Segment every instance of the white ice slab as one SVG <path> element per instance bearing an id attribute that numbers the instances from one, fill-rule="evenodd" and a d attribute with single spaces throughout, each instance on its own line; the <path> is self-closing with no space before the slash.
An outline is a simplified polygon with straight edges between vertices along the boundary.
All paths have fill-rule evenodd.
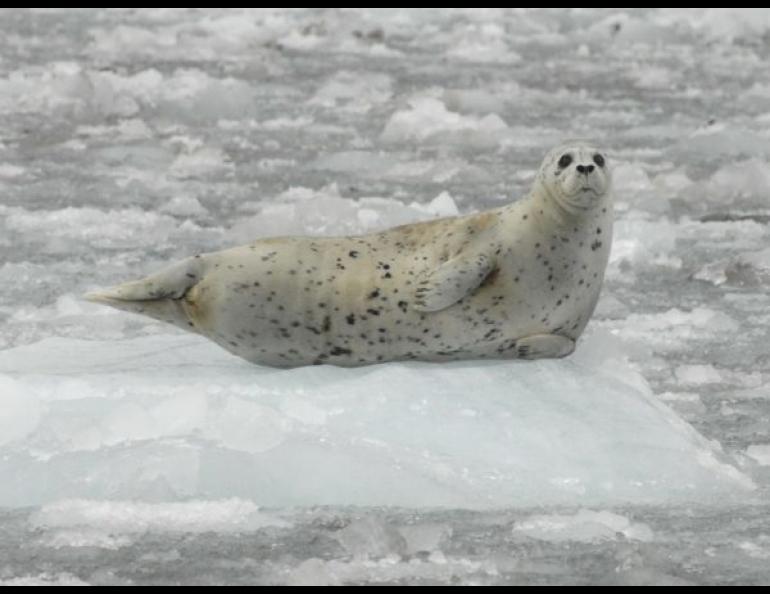
<path id="1" fill-rule="evenodd" d="M 336 504 L 482 508 L 550 504 L 607 504 L 629 502 L 722 501 L 744 497 L 754 486 L 707 441 L 653 395 L 642 377 L 625 362 L 614 338 L 597 332 L 580 343 L 577 353 L 567 360 L 531 362 L 466 362 L 451 364 L 387 364 L 356 369 L 321 367 L 279 370 L 249 365 L 195 335 L 174 334 L 110 341 L 52 338 L 0 353 L 0 506 L 36 505 L 67 498 L 160 501 L 200 498 L 246 498 L 261 506 Z"/>

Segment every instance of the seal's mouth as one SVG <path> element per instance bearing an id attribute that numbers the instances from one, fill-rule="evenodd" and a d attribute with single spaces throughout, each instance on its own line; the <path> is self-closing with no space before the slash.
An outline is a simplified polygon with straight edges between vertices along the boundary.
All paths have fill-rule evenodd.
<path id="1" fill-rule="evenodd" d="M 575 199 L 579 201 L 589 200 L 597 197 L 601 194 L 596 189 L 588 186 L 583 186 L 570 193 L 566 194 L 565 198 L 571 199 Z"/>

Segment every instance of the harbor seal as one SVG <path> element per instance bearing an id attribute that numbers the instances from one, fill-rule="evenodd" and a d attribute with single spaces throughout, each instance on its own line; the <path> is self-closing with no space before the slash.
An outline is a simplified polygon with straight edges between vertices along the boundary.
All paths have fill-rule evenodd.
<path id="1" fill-rule="evenodd" d="M 87 299 L 162 320 L 203 335 L 233 353 L 254 363 L 285 367 L 327 363 L 345 367 L 391 360 L 420 360 L 439 361 L 476 358 L 538 358 L 566 356 L 572 352 L 597 303 L 609 254 L 612 232 L 611 176 L 604 152 L 584 143 L 567 143 L 548 152 L 528 196 L 507 206 L 479 213 L 410 224 L 367 235 L 344 237 L 283 237 L 262 239 L 241 247 L 194 256 L 146 278 L 87 295 Z"/>

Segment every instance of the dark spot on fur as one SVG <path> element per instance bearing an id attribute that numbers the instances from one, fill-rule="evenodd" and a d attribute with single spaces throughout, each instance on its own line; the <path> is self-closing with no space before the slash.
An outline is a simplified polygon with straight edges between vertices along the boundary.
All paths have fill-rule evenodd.
<path id="1" fill-rule="evenodd" d="M 352 354 L 352 350 L 347 348 L 344 348 L 339 346 L 335 346 L 330 350 L 330 354 L 333 356 L 350 355 Z"/>

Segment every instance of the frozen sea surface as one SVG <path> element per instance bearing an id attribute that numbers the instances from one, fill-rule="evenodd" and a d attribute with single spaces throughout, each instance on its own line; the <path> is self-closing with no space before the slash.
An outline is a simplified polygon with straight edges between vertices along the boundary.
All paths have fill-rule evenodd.
<path id="1" fill-rule="evenodd" d="M 765 9 L 454 9 L 3 9 L 0 36 L 0 507 L 0 583 L 106 584 L 129 583 L 770 583 L 770 227 L 769 11 Z M 355 370 L 317 368 L 284 372 L 249 366 L 203 341 L 158 323 L 81 302 L 83 291 L 147 274 L 167 261 L 268 235 L 358 233 L 410 221 L 480 210 L 522 197 L 545 151 L 560 140 L 584 136 L 608 147 L 615 169 L 616 237 L 602 301 L 575 356 L 560 362 L 382 366 Z"/>

